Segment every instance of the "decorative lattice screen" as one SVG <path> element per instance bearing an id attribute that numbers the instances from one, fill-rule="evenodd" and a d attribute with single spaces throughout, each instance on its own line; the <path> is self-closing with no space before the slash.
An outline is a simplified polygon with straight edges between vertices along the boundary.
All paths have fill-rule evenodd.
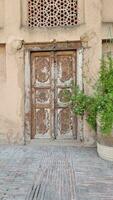
<path id="1" fill-rule="evenodd" d="M 76 25 L 77 23 L 77 0 L 28 0 L 28 26 L 31 27 L 47 27 L 64 26 Z"/>

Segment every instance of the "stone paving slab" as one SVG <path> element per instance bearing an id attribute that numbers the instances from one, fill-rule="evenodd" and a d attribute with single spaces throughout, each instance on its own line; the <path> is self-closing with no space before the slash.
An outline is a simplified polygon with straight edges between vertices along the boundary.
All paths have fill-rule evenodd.
<path id="1" fill-rule="evenodd" d="M 0 200 L 113 200 L 113 163 L 109 162 L 103 160 L 98 157 L 95 148 L 91 148 L 59 146 L 32 146 L 10 146 L 2 145 L 0 148 Z"/>

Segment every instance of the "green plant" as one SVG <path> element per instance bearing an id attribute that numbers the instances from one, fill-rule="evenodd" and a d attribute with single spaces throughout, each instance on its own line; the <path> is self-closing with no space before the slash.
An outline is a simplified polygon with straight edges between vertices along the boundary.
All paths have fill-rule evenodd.
<path id="1" fill-rule="evenodd" d="M 86 117 L 87 115 L 86 119 L 89 125 L 96 131 L 97 127 L 96 119 L 97 113 L 97 99 L 95 97 L 91 96 L 86 98 L 90 99 L 89 100 L 88 102 L 87 100 L 86 113 Z"/>
<path id="2" fill-rule="evenodd" d="M 101 66 L 99 74 L 99 77 L 96 88 L 96 97 L 98 101 L 97 110 L 97 114 L 99 115 L 100 125 L 101 132 L 106 135 L 112 134 L 111 133 L 113 126 L 113 59 L 111 55 L 104 58 L 103 58 L 101 62 Z"/>
<path id="3" fill-rule="evenodd" d="M 96 130 L 96 105 L 95 101 L 96 99 L 94 97 L 88 96 L 81 90 L 80 89 L 77 85 L 72 84 L 72 90 L 71 88 L 72 92 L 71 95 L 68 95 L 68 91 L 66 89 L 64 93 L 65 99 L 69 99 L 68 100 L 70 103 L 71 108 L 74 114 L 79 116 L 83 116 L 85 112 L 87 114 L 87 118 L 86 118 L 91 127 Z"/>
<path id="4" fill-rule="evenodd" d="M 82 116 L 84 113 L 86 109 L 87 103 L 87 96 L 80 90 L 78 86 L 76 86 L 72 85 L 72 96 L 70 96 L 70 103 L 74 113 L 77 115 Z"/>
<path id="5" fill-rule="evenodd" d="M 86 119 L 90 126 L 95 130 L 96 130 L 97 124 L 96 125 L 97 118 L 98 116 L 100 127 L 101 133 L 105 135 L 110 135 L 113 127 L 113 60 L 112 56 L 108 56 L 103 58 L 102 57 L 100 70 L 99 72 L 99 76 L 97 81 L 95 85 L 95 90 L 92 96 L 85 95 L 83 91 L 79 89 L 79 87 L 73 84 L 72 85 L 72 91 L 71 95 L 68 96 L 68 100 L 73 111 L 76 115 L 83 116 L 84 114 L 85 113 L 87 117 Z M 67 95 L 65 90 L 65 97 Z"/>

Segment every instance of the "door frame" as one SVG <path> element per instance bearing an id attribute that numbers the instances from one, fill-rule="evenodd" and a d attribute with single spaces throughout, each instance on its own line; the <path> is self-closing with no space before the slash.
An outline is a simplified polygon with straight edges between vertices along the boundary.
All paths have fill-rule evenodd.
<path id="1" fill-rule="evenodd" d="M 62 51 L 77 51 L 77 73 L 77 83 L 82 90 L 83 86 L 82 74 L 83 58 L 83 49 L 80 41 L 74 41 L 68 42 L 70 41 L 64 42 L 58 42 L 54 41 L 51 43 L 39 43 L 25 44 L 25 52 L 24 59 L 25 57 L 24 64 L 24 88 L 25 92 L 24 105 L 24 138 L 25 144 L 29 142 L 32 138 L 32 128 L 31 107 L 31 52 L 37 52 Z M 77 139 L 78 140 L 84 139 L 83 138 L 83 124 L 82 120 L 78 118 L 77 121 L 77 133 L 79 132 Z"/>

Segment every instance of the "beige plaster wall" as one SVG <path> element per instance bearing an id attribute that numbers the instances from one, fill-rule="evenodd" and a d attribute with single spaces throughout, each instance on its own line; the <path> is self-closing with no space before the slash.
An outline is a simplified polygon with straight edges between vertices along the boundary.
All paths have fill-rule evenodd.
<path id="1" fill-rule="evenodd" d="M 5 15 L 4 17 L 5 5 L 5 1 L 4 0 L 0 0 L 0 28 L 1 30 L 4 26 L 4 21 Z"/>
<path id="2" fill-rule="evenodd" d="M 30 29 L 28 30 L 25 25 L 23 27 L 22 24 L 22 16 L 21 18 L 22 13 L 21 11 L 22 7 L 21 2 L 24 2 L 24 0 L 23 1 L 19 0 L 11 0 L 9 4 L 9 0 L 5 0 L 5 4 L 4 21 L 5 21 L 4 30 L 1 30 L 0 33 L 0 42 L 5 43 L 7 42 L 8 38 L 13 36 L 20 37 L 26 41 L 24 42 L 47 42 L 51 41 L 55 39 L 59 41 L 70 40 L 79 40 L 81 35 L 88 30 L 95 26 L 96 20 L 96 13 L 94 12 L 94 18 L 95 23 L 87 23 L 88 17 L 91 22 L 90 18 L 91 19 L 93 17 L 92 12 L 94 10 L 99 8 L 96 8 L 96 1 L 91 1 L 91 4 L 89 0 L 84 0 L 84 4 L 83 9 L 81 12 L 83 11 L 84 15 L 84 20 L 82 20 L 82 23 L 74 27 L 68 28 L 70 27 L 60 28 L 42 28 Z M 100 0 L 97 1 L 100 2 Z M 91 5 L 92 3 L 92 7 Z"/>
<path id="3" fill-rule="evenodd" d="M 3 142 L 12 143 L 23 143 L 23 129 L 24 125 L 22 124 L 24 123 L 23 116 L 23 112 L 24 112 L 22 103 L 24 98 L 23 96 L 24 86 L 24 77 L 23 56 L 23 51 L 19 49 L 17 54 L 17 46 L 12 43 L 16 41 L 7 41 L 9 42 L 5 45 L 7 46 L 0 46 L 0 143 L 5 143 Z"/>
<path id="4" fill-rule="evenodd" d="M 81 8 L 80 10 L 79 19 L 79 24 L 76 26 L 72 28 L 42 28 L 30 29 L 28 30 L 26 26 L 26 15 L 27 15 L 24 9 L 25 9 L 26 3 L 24 3 L 28 0 L 10 0 L 10 4 L 8 0 L 0 0 L 0 10 L 1 8 L 0 17 L 0 27 L 2 27 L 0 31 L 0 43 L 6 43 L 8 38 L 13 35 L 18 37 L 18 36 L 22 38 L 27 42 L 37 42 L 41 41 L 42 42 L 47 41 L 51 41 L 54 39 L 61 40 L 76 40 L 74 39 L 79 40 L 81 35 L 89 29 L 95 25 L 101 20 L 102 23 L 101 38 L 105 38 L 108 31 L 108 27 L 112 24 L 113 15 L 112 8 L 113 5 L 112 0 L 98 0 L 97 4 L 96 1 L 83 0 L 79 0 Z M 101 14 L 101 19 L 97 18 L 96 11 L 98 7 Z M 93 25 L 91 21 L 90 26 L 87 22 L 88 17 L 89 18 L 90 22 L 92 17 L 94 17 L 94 20 Z M 102 4 L 100 9 L 98 5 L 98 4 Z"/>
<path id="5" fill-rule="evenodd" d="M 102 9 L 102 5 L 101 0 L 83 0 L 84 4 L 82 4 L 83 8 L 82 8 L 84 15 L 84 21 L 82 16 L 82 21 L 77 26 L 64 28 L 39 28 L 31 30 L 22 24 L 22 9 L 21 0 L 9 0 L 4 0 L 4 15 L 3 19 L 4 23 L 4 27 L 0 31 L 0 43 L 4 43 L 5 45 L 0 47 L 0 85 L 1 89 L 0 96 L 0 141 L 6 141 L 12 143 L 23 143 L 24 139 L 24 99 L 25 95 L 24 90 L 24 47 L 23 43 L 46 42 L 50 42 L 54 40 L 59 41 L 72 41 L 81 40 L 83 45 L 84 51 L 84 61 L 83 70 L 84 80 L 83 78 L 85 92 L 89 94 L 92 92 L 92 85 L 94 84 L 99 68 L 99 60 L 101 57 L 101 50 L 102 52 L 101 41 L 103 36 L 102 29 L 102 17 L 101 13 Z M 94 144 L 95 140 L 95 133 L 91 131 L 84 119 L 83 128 L 85 142 L 89 145 Z M 104 34 L 106 34 L 106 29 Z"/>
<path id="6" fill-rule="evenodd" d="M 102 0 L 102 21 L 105 22 L 109 22 L 107 23 L 113 22 L 113 1 L 111 0 Z"/>
<path id="7" fill-rule="evenodd" d="M 88 31 L 86 31 L 86 33 L 82 35 L 81 39 L 84 47 L 84 57 L 83 74 L 83 78 L 84 90 L 86 94 L 91 94 L 93 90 L 93 87 L 97 78 L 98 74 L 100 61 L 101 55 L 101 6 L 102 6 L 100 1 L 96 0 L 98 1 L 85 1 L 87 2 L 86 11 L 87 14 L 86 17 L 87 26 L 90 27 Z M 87 146 L 95 145 L 95 138 L 96 134 L 88 125 L 86 121 L 86 116 L 84 116 L 83 123 L 84 142 Z M 93 16 L 92 14 L 93 11 Z M 98 22 L 97 20 L 98 18 Z"/>

